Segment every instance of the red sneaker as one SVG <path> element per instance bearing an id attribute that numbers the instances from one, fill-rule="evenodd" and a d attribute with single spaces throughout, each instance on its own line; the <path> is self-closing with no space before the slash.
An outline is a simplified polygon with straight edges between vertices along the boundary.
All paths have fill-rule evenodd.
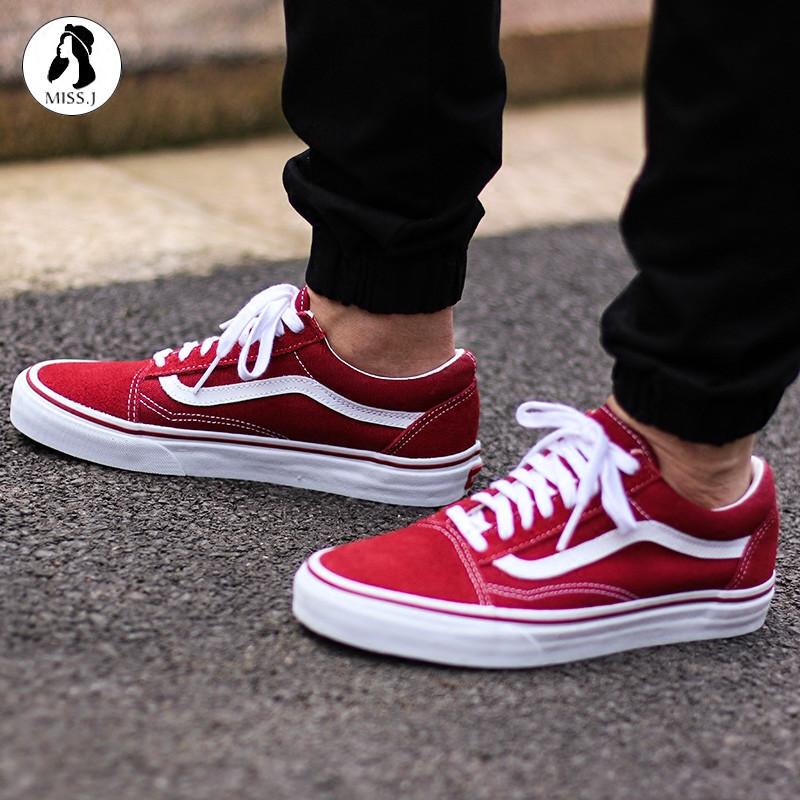
<path id="1" fill-rule="evenodd" d="M 477 435 L 479 408 L 474 357 L 463 349 L 436 370 L 412 378 L 392 379 L 367 374 L 342 361 L 333 351 L 309 308 L 307 292 L 282 284 L 257 294 L 234 318 L 223 324 L 223 335 L 157 352 L 151 359 L 135 362 L 53 361 L 33 365 L 17 378 L 12 394 L 11 419 L 16 428 L 34 440 L 74 456 L 118 468 L 154 473 L 248 479 L 320 490 L 389 503 L 438 506 L 462 497 L 481 465 Z"/>
<path id="2" fill-rule="evenodd" d="M 517 419 L 528 428 L 558 428 L 532 448 L 517 469 L 482 492 L 402 530 L 314 554 L 296 573 L 294 588 L 294 613 L 308 628 L 333 639 L 373 651 L 455 665 L 481 667 L 525 667 L 576 660 L 644 646 L 746 634 L 762 626 L 774 589 L 774 571 L 778 533 L 778 514 L 771 471 L 763 461 L 754 457 L 752 485 L 744 497 L 731 506 L 709 511 L 681 497 L 663 481 L 650 446 L 604 407 L 587 415 L 565 406 L 527 402 L 518 410 Z"/>

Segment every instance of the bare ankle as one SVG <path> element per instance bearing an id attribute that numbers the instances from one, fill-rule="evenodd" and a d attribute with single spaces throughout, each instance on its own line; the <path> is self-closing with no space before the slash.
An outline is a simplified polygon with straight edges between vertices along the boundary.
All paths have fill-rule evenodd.
<path id="1" fill-rule="evenodd" d="M 426 314 L 374 314 L 354 306 L 345 305 L 319 295 L 309 289 L 310 307 L 326 334 L 330 345 L 340 357 L 358 368 L 371 373 L 388 377 L 406 377 L 423 373 L 439 366 L 454 356 L 453 308 Z"/>
<path id="2" fill-rule="evenodd" d="M 684 497 L 706 508 L 715 508 L 730 504 L 742 497 L 748 488 L 752 479 L 751 461 L 756 435 L 748 436 L 723 445 L 701 444 L 682 440 L 675 436 L 659 429 L 639 422 L 625 412 L 613 396 L 608 399 L 609 407 L 627 424 L 646 438 L 658 458 L 662 474 L 667 483 Z"/>

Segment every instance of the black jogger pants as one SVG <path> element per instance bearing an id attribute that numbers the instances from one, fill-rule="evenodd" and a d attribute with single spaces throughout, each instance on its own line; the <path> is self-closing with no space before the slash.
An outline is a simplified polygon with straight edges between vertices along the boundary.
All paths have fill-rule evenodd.
<path id="1" fill-rule="evenodd" d="M 602 316 L 602 342 L 614 359 L 614 392 L 622 406 L 638 419 L 693 441 L 722 443 L 762 428 L 800 368 L 800 270 L 792 244 L 800 216 L 800 151 L 794 106 L 798 91 L 790 39 L 799 15 L 792 4 L 780 2 L 763 9 L 728 0 L 659 0 L 655 6 L 645 90 L 647 156 L 622 217 L 622 234 L 638 270 L 635 279 Z M 456 304 L 464 285 L 467 245 L 484 211 L 476 197 L 500 166 L 505 79 L 499 52 L 499 0 L 475 0 L 468 10 L 440 0 L 342 0 L 338 3 L 285 0 L 288 54 L 283 105 L 291 126 L 310 148 L 287 164 L 284 179 L 291 203 L 314 227 L 307 283 L 320 294 L 379 313 L 420 313 Z"/>

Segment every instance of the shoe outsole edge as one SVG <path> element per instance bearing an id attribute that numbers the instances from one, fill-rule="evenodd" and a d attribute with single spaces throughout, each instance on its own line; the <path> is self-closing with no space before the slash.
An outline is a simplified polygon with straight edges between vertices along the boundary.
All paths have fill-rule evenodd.
<path id="1" fill-rule="evenodd" d="M 259 447 L 249 443 L 213 441 L 206 438 L 192 438 L 192 430 L 173 431 L 179 438 L 165 438 L 142 431 L 130 432 L 94 421 L 85 414 L 74 413 L 55 399 L 49 399 L 33 388 L 36 365 L 17 376 L 12 392 L 10 418 L 15 428 L 34 441 L 77 458 L 119 469 L 159 474 L 252 480 L 343 495 L 355 498 L 400 505 L 438 507 L 460 499 L 470 478 L 481 463 L 479 442 L 463 454 L 453 454 L 452 462 L 439 466 L 434 458 L 421 469 L 417 468 L 423 460 L 393 458 L 394 463 L 375 462 L 366 452 L 336 448 L 340 454 L 308 451 L 308 443 L 281 441 L 271 447 L 260 441 Z M 132 424 L 119 419 L 120 426 Z"/>
<path id="2" fill-rule="evenodd" d="M 295 575 L 293 593 L 293 612 L 300 622 L 314 632 L 341 643 L 378 653 L 452 666 L 479 668 L 528 668 L 576 661 L 639 648 L 744 635 L 754 632 L 763 625 L 774 591 L 772 580 L 755 598 L 752 590 L 741 591 L 741 600 L 718 600 L 708 599 L 670 604 L 669 595 L 663 598 L 664 604 L 607 617 L 554 624 L 490 619 L 447 613 L 357 593 L 328 582 L 315 573 L 307 560 Z"/>

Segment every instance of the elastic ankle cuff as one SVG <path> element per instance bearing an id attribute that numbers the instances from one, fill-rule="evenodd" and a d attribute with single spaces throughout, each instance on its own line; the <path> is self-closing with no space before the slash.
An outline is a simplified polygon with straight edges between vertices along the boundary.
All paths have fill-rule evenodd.
<path id="1" fill-rule="evenodd" d="M 624 410 L 639 422 L 658 428 L 689 442 L 721 445 L 754 433 L 763 428 L 776 410 L 783 394 L 782 390 L 749 394 L 715 393 L 682 383 L 654 371 L 640 370 L 627 365 L 615 364 L 613 371 L 614 396 Z"/>
<path id="2" fill-rule="evenodd" d="M 466 247 L 433 253 L 423 253 L 399 257 L 377 251 L 345 255 L 328 235 L 315 229 L 306 274 L 306 281 L 312 290 L 323 296 L 347 305 L 353 305 L 373 313 L 431 313 L 453 306 L 461 299 L 466 275 L 467 253 Z"/>

